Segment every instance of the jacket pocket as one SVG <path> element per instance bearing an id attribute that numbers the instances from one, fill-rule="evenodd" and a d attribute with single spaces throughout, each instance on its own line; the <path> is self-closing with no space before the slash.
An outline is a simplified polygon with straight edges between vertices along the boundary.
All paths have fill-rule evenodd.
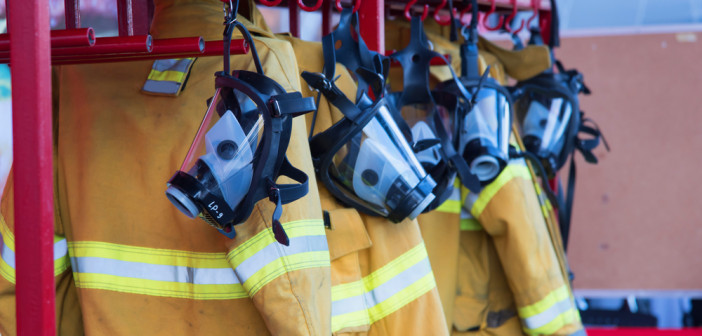
<path id="1" fill-rule="evenodd" d="M 373 246 L 362 218 L 355 209 L 348 208 L 346 209 L 337 209 L 325 212 L 325 222 L 331 261 L 332 287 L 332 333 L 337 336 L 349 333 L 367 333 L 370 327 L 369 323 L 362 321 L 365 314 L 365 305 L 354 298 L 357 291 L 362 289 L 363 278 L 360 265 L 359 252 Z"/>

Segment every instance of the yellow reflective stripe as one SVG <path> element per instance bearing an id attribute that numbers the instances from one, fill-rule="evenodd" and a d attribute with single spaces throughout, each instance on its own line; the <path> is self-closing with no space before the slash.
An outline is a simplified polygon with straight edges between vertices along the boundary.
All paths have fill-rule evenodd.
<path id="1" fill-rule="evenodd" d="M 371 324 L 393 313 L 426 293 L 436 286 L 424 243 L 421 243 L 359 281 L 332 286 L 332 331 L 336 332 L 343 329 Z"/>
<path id="2" fill-rule="evenodd" d="M 418 281 L 400 291 L 389 299 L 384 301 L 379 304 L 364 311 L 360 311 L 332 317 L 332 332 L 336 332 L 342 329 L 347 328 L 372 324 L 391 314 L 433 289 L 436 285 L 433 272 L 424 276 Z"/>
<path id="3" fill-rule="evenodd" d="M 521 318 L 527 318 L 541 313 L 545 311 L 557 303 L 569 297 L 569 292 L 567 286 L 563 284 L 563 286 L 553 291 L 546 296 L 541 300 L 533 304 L 519 308 L 518 309 L 518 313 Z"/>
<path id="4" fill-rule="evenodd" d="M 251 297 L 255 295 L 258 291 L 270 282 L 284 273 L 302 269 L 322 267 L 330 267 L 330 257 L 327 245 L 325 228 L 322 220 L 316 219 L 312 220 L 300 220 L 282 224 L 290 240 L 289 246 L 280 245 L 275 239 L 271 228 L 262 231 L 228 253 L 227 260 Z"/>
<path id="5" fill-rule="evenodd" d="M 422 242 L 372 273 L 366 276 L 362 279 L 354 282 L 336 285 L 332 287 L 332 301 L 337 301 L 346 298 L 358 295 L 360 290 L 369 291 L 390 280 L 410 267 L 428 257 L 424 243 Z"/>
<path id="6" fill-rule="evenodd" d="M 87 241 L 69 242 L 68 247 L 70 252 L 74 278 L 77 288 L 98 289 L 137 294 L 194 299 L 232 299 L 248 297 L 247 293 L 238 280 L 226 259 L 226 253 L 207 253 L 131 246 L 111 243 Z"/>
<path id="7" fill-rule="evenodd" d="M 436 211 L 450 213 L 456 214 L 461 212 L 461 202 L 460 200 L 448 199 L 438 207 L 434 210 Z"/>
<path id="8" fill-rule="evenodd" d="M 228 253 L 227 258 L 234 267 L 238 266 L 242 262 L 273 243 L 278 244 L 274 237 L 271 227 L 260 232 Z M 322 220 L 299 220 L 282 224 L 286 233 L 290 239 L 303 236 L 325 235 L 325 228 Z"/>
<path id="9" fill-rule="evenodd" d="M 474 218 L 469 218 L 465 219 L 461 219 L 460 224 L 460 230 L 463 231 L 478 231 L 482 230 L 482 227 L 478 221 Z"/>
<path id="10" fill-rule="evenodd" d="M 244 283 L 244 288 L 248 290 L 250 296 L 254 295 L 263 287 L 276 278 L 285 273 L 303 269 L 321 267 L 330 267 L 330 256 L 328 251 L 317 251 L 315 252 L 310 252 L 294 254 L 289 256 L 283 256 L 264 266 L 252 276 L 247 279 Z"/>
<path id="11" fill-rule="evenodd" d="M 241 284 L 197 284 L 167 281 L 162 281 L 116 276 L 116 275 L 92 273 L 74 273 L 74 279 L 76 286 L 80 288 L 108 290 L 136 294 L 190 299 L 211 300 L 235 299 L 246 298 L 249 296 Z"/>
<path id="12" fill-rule="evenodd" d="M 522 328 L 526 333 L 532 335 L 549 335 L 553 334 L 565 326 L 569 324 L 574 323 L 577 317 L 577 311 L 573 308 L 572 308 L 560 314 L 550 322 L 542 327 L 532 329 L 526 328 Z"/>
<path id="13" fill-rule="evenodd" d="M 69 252 L 72 258 L 81 257 L 90 257 L 121 260 L 121 261 L 165 265 L 190 267 L 199 268 L 230 268 L 229 264 L 226 260 L 226 253 L 207 253 L 142 247 L 101 242 L 89 241 L 77 241 L 68 243 Z"/>
<path id="14" fill-rule="evenodd" d="M 14 235 L 7 225 L 1 214 L 0 216 L 0 275 L 8 281 L 14 284 L 16 282 L 15 263 L 15 242 Z M 56 277 L 69 268 L 70 263 L 65 238 L 54 234 L 54 244 L 53 248 L 54 252 L 54 273 Z"/>
<path id="15" fill-rule="evenodd" d="M 179 83 L 183 81 L 187 74 L 186 72 L 175 71 L 171 70 L 160 71 L 152 69 L 148 77 L 149 80 L 162 81 L 179 82 Z"/>
<path id="16" fill-rule="evenodd" d="M 483 189 L 477 199 L 472 206 L 471 213 L 475 218 L 479 218 L 483 211 L 494 195 L 496 195 L 499 190 L 510 181 L 515 178 L 519 177 L 530 180 L 531 176 L 529 170 L 526 166 L 519 164 L 509 164 L 500 174 L 495 180 Z"/>

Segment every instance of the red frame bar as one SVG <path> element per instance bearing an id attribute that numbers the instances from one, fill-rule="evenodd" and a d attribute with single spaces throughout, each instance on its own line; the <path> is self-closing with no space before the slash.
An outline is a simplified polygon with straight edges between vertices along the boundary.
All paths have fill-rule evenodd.
<path id="1" fill-rule="evenodd" d="M 11 47 L 10 53 L 13 65 L 12 87 L 13 105 L 14 183 L 16 187 L 14 197 L 15 231 L 16 306 L 18 335 L 34 335 L 54 336 L 56 332 L 55 325 L 55 295 L 53 249 L 54 220 L 52 134 L 52 100 L 50 51 L 49 2 L 43 1 L 10 0 L 9 22 Z"/>
<path id="2" fill-rule="evenodd" d="M 292 36 L 299 38 L 300 36 L 300 12 L 299 7 L 297 1 L 299 0 L 288 0 L 289 18 L 289 29 Z M 331 1 L 333 0 L 328 0 Z"/>
<path id="3" fill-rule="evenodd" d="M 193 44 L 193 38 L 154 40 L 154 52 L 148 53 L 97 54 L 89 55 L 56 56 L 52 58 L 52 65 L 90 64 L 91 63 L 107 63 L 133 61 L 151 60 L 173 58 L 221 56 L 223 52 L 223 45 L 222 41 L 210 41 L 204 42 L 204 51 L 199 51 L 198 46 Z M 241 54 L 245 54 L 249 52 L 249 47 L 244 39 L 236 39 L 231 42 L 230 52 L 232 55 Z M 162 48 L 166 48 L 173 53 L 157 53 L 156 49 L 165 50 Z M 176 45 L 177 41 L 172 40 L 179 40 L 189 43 L 179 46 Z M 163 40 L 171 40 L 164 46 L 159 46 Z M 0 64 L 4 63 L 8 63 L 9 59 L 0 59 Z"/>
<path id="4" fill-rule="evenodd" d="M 141 35 L 139 36 L 117 37 L 106 37 L 98 38 L 94 46 L 90 47 L 61 48 L 52 50 L 52 56 L 75 56 L 80 55 L 113 54 L 139 52 L 151 52 L 153 48 L 153 41 L 151 35 Z"/>
<path id="5" fill-rule="evenodd" d="M 94 45 L 96 40 L 94 32 L 92 28 L 79 28 L 81 29 L 59 30 L 50 31 L 50 40 L 51 48 L 73 47 L 90 46 Z M 10 38 L 9 34 L 0 34 L 0 52 L 9 52 L 10 48 Z"/>
<path id="6" fill-rule="evenodd" d="M 361 2 L 359 10 L 360 31 L 363 38 L 369 49 L 379 53 L 384 54 L 385 50 L 384 19 L 385 21 L 385 5 L 383 0 L 356 0 Z"/>
<path id="7" fill-rule="evenodd" d="M 81 25 L 80 20 L 80 0 L 64 0 L 65 17 L 65 21 L 66 29 L 73 29 L 80 28 Z"/>
<path id="8" fill-rule="evenodd" d="M 134 26 L 133 13 L 132 0 L 117 0 L 118 30 L 119 36 L 130 36 L 134 35 Z"/>

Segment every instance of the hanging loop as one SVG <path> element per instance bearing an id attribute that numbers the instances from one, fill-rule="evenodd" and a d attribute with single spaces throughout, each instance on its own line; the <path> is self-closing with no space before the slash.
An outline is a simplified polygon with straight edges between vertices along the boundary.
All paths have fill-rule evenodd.
<path id="1" fill-rule="evenodd" d="M 512 7 L 512 11 L 505 21 L 504 25 L 504 29 L 508 32 L 512 34 L 517 34 L 524 28 L 525 24 L 525 20 L 521 20 L 521 25 L 517 29 L 513 31 L 511 27 L 511 24 L 514 18 L 516 17 L 517 13 L 517 1 L 515 0 L 511 0 Z"/>
<path id="2" fill-rule="evenodd" d="M 504 18 L 501 16 L 498 17 L 499 19 L 497 24 L 493 27 L 489 26 L 486 21 L 488 21 L 487 20 L 491 14 L 495 13 L 496 9 L 496 0 L 491 0 L 491 7 L 489 11 L 483 16 L 483 20 L 482 21 L 485 28 L 486 29 L 490 31 L 496 31 L 500 29 L 503 26 Z"/>
<path id="3" fill-rule="evenodd" d="M 268 7 L 274 7 L 279 5 L 282 1 L 283 0 L 259 0 L 260 3 Z"/>
<path id="4" fill-rule="evenodd" d="M 355 0 L 353 3 L 353 11 L 351 12 L 355 13 L 360 9 L 361 1 L 362 0 Z M 335 7 L 338 11 L 342 12 L 343 8 L 341 4 L 341 0 L 335 0 Z"/>
<path id="5" fill-rule="evenodd" d="M 412 1 L 408 2 L 404 9 L 404 15 L 407 20 L 411 21 L 412 17 L 411 13 L 410 12 L 412 6 L 417 3 L 418 0 L 410 0 Z M 423 12 L 420 18 L 422 22 L 423 21 L 424 21 L 428 15 L 429 11 L 429 5 L 425 3 L 424 7 Z"/>
<path id="6" fill-rule="evenodd" d="M 317 0 L 316 4 L 313 6 L 307 6 L 304 4 L 304 0 L 297 0 L 298 4 L 299 7 L 303 10 L 309 12 L 313 12 L 318 10 L 322 5 L 324 0 Z"/>
<path id="7" fill-rule="evenodd" d="M 537 18 L 539 14 L 540 6 L 540 0 L 531 0 L 531 4 L 533 8 L 533 12 L 532 16 L 528 19 L 526 23 L 526 27 L 530 28 L 533 20 Z"/>

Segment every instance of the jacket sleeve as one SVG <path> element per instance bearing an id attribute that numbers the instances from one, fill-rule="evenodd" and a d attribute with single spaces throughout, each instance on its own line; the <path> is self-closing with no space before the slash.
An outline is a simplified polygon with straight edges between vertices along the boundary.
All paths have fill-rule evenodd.
<path id="1" fill-rule="evenodd" d="M 471 213 L 493 239 L 495 248 L 503 266 L 509 286 L 513 292 L 518 314 L 525 332 L 530 335 L 570 335 L 582 330 L 577 309 L 574 304 L 571 288 L 561 266 L 556 250 L 559 246 L 552 239 L 544 218 L 544 213 L 528 167 L 523 160 L 512 160 L 498 178 L 482 190 L 479 195 L 469 194 L 465 201 Z"/>
<path id="2" fill-rule="evenodd" d="M 11 171 L 2 199 L 0 209 L 0 334 L 5 335 L 16 335 L 15 287 L 16 281 L 15 273 L 14 204 L 13 200 L 14 194 L 14 186 Z M 54 267 L 56 295 L 56 327 L 58 335 L 83 335 L 81 312 L 72 275 L 66 240 L 63 233 L 57 213 L 55 221 L 54 250 Z"/>
<path id="3" fill-rule="evenodd" d="M 277 335 L 331 335 L 330 323 L 331 287 L 330 261 L 320 203 L 305 130 L 305 120 L 301 117 L 295 118 L 287 155 L 293 165 L 305 172 L 310 180 L 308 195 L 283 207 L 282 224 L 290 240 L 289 246 L 283 246 L 275 240 L 271 227 L 271 216 L 275 207 L 266 199 L 258 203 L 247 222 L 237 227 L 237 237 L 227 243 L 229 251 L 227 257 L 239 280 L 259 311 L 271 333 Z M 300 85 L 293 51 L 289 43 L 281 40 L 261 37 L 256 39 L 256 45 L 265 73 L 287 89 L 299 91 Z M 238 69 L 254 69 L 249 57 L 234 57 L 232 67 Z"/>

